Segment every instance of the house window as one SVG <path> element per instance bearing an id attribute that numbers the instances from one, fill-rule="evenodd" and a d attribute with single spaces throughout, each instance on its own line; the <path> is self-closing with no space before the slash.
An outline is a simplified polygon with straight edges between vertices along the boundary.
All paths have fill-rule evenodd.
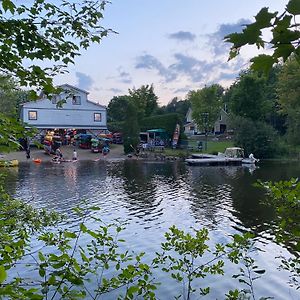
<path id="1" fill-rule="evenodd" d="M 31 120 L 37 120 L 37 111 L 28 111 L 28 119 Z"/>
<path id="2" fill-rule="evenodd" d="M 101 122 L 101 113 L 94 113 L 94 121 L 97 122 Z"/>
<path id="3" fill-rule="evenodd" d="M 53 95 L 52 98 L 52 104 L 57 104 L 61 99 L 60 95 Z"/>
<path id="4" fill-rule="evenodd" d="M 195 127 L 194 126 L 190 126 L 190 131 L 194 131 L 195 129 Z"/>
<path id="5" fill-rule="evenodd" d="M 222 115 L 219 116 L 219 121 L 222 121 Z"/>
<path id="6" fill-rule="evenodd" d="M 73 96 L 72 99 L 72 104 L 75 105 L 81 105 L 81 97 L 79 96 Z"/>

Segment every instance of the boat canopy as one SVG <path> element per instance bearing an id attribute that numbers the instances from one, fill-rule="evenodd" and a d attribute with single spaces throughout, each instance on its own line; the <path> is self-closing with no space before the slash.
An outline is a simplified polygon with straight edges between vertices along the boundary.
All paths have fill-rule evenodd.
<path id="1" fill-rule="evenodd" d="M 230 148 L 226 148 L 224 155 L 227 157 L 234 158 L 244 158 L 244 149 L 242 148 L 236 147 L 232 147 Z"/>

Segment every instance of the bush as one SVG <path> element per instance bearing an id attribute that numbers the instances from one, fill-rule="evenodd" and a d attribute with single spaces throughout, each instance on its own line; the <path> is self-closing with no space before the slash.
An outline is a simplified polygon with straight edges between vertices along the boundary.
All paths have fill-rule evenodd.
<path id="1" fill-rule="evenodd" d="M 253 120 L 241 117 L 235 117 L 233 123 L 235 130 L 234 141 L 235 145 L 244 148 L 246 156 L 253 152 L 258 158 L 271 158 L 275 156 L 277 152 L 278 139 L 276 135 L 276 131 L 271 126 L 264 122 L 260 121 L 253 121 Z"/>

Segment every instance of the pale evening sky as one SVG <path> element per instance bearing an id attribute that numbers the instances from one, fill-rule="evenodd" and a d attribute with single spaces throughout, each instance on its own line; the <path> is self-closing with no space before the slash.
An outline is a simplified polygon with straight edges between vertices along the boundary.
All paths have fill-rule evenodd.
<path id="1" fill-rule="evenodd" d="M 112 34 L 105 38 L 100 45 L 94 45 L 87 51 L 82 51 L 82 56 L 76 59 L 76 64 L 69 67 L 69 74 L 61 75 L 55 78 L 55 84 L 62 84 L 67 83 L 88 91 L 90 100 L 107 106 L 113 96 L 128 94 L 128 89 L 138 88 L 142 85 L 153 84 L 155 93 L 159 98 L 159 105 L 166 104 L 175 97 L 184 98 L 189 90 L 197 89 L 213 83 L 219 83 L 226 87 L 232 83 L 242 68 L 246 68 L 250 57 L 257 53 L 254 47 L 244 49 L 239 58 L 227 63 L 229 45 L 221 41 L 225 35 L 242 29 L 241 24 L 250 23 L 261 8 L 266 6 L 272 10 L 283 11 L 287 1 L 283 0 L 212 0 L 208 1 L 200 0 L 112 0 L 105 10 L 103 23 L 104 27 L 114 29 L 119 34 Z"/>

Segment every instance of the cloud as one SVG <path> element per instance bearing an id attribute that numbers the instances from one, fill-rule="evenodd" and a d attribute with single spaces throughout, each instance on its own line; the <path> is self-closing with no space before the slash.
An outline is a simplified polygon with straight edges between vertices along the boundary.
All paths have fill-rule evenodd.
<path id="1" fill-rule="evenodd" d="M 108 90 L 114 93 L 118 94 L 123 92 L 123 90 L 116 88 L 111 88 Z"/>
<path id="2" fill-rule="evenodd" d="M 196 36 L 197 35 L 190 33 L 192 32 L 184 31 L 178 31 L 178 32 L 170 34 L 167 36 L 171 39 L 174 39 L 180 41 L 186 41 L 191 42 L 195 40 Z"/>
<path id="3" fill-rule="evenodd" d="M 88 75 L 80 72 L 76 72 L 75 74 L 78 81 L 78 87 L 84 90 L 91 90 L 92 84 L 93 86 L 94 80 Z"/>
<path id="4" fill-rule="evenodd" d="M 175 94 L 180 93 L 187 93 L 193 88 L 191 86 L 187 86 L 185 87 L 176 89 L 174 92 Z"/>
<path id="5" fill-rule="evenodd" d="M 166 82 L 170 82 L 176 79 L 177 75 L 171 70 L 163 65 L 158 59 L 151 55 L 147 54 L 137 57 L 137 62 L 135 66 L 136 69 L 142 69 L 155 70 L 164 78 Z"/>
<path id="6" fill-rule="evenodd" d="M 211 48 L 215 55 L 222 55 L 226 54 L 227 56 L 230 46 L 230 44 L 224 42 L 224 37 L 229 34 L 231 33 L 238 32 L 238 33 L 242 31 L 244 25 L 251 23 L 251 20 L 247 19 L 241 19 L 234 23 L 230 23 L 222 24 L 219 26 L 217 31 L 211 34 L 205 35 L 208 39 L 208 44 Z"/>
<path id="7" fill-rule="evenodd" d="M 192 56 L 181 53 L 176 53 L 172 56 L 174 61 L 170 66 L 165 66 L 160 60 L 153 56 L 148 54 L 137 57 L 136 69 L 155 70 L 163 79 L 167 83 L 180 79 L 181 80 L 188 80 L 188 82 L 199 85 L 200 84 L 215 83 L 227 79 L 233 79 L 237 76 L 241 69 L 246 66 L 244 58 L 239 57 L 232 61 L 227 62 L 227 57 L 216 57 L 212 60 L 202 60 Z M 185 92 L 189 90 L 176 89 L 175 93 Z"/>
<path id="8" fill-rule="evenodd" d="M 236 72 L 230 73 L 221 72 L 219 75 L 218 79 L 221 80 L 234 80 L 237 76 Z"/>
<path id="9" fill-rule="evenodd" d="M 131 84 L 132 83 L 132 79 L 131 75 L 127 72 L 126 72 L 121 68 L 123 67 L 118 67 L 118 70 L 117 68 L 118 75 L 114 76 L 107 77 L 108 80 L 117 80 L 119 82 L 127 84 Z"/>
<path id="10" fill-rule="evenodd" d="M 192 82 L 197 83 L 201 82 L 202 81 L 215 72 L 215 70 L 219 68 L 222 62 L 218 60 L 217 59 L 211 62 L 204 60 L 200 60 L 194 57 L 188 56 L 180 53 L 176 53 L 174 56 L 176 60 L 176 62 L 169 67 L 173 70 L 174 70 L 179 73 L 188 77 Z"/>
<path id="11" fill-rule="evenodd" d="M 132 83 L 132 79 L 129 73 L 128 73 L 124 71 L 119 70 L 119 81 L 123 83 L 128 84 Z"/>

